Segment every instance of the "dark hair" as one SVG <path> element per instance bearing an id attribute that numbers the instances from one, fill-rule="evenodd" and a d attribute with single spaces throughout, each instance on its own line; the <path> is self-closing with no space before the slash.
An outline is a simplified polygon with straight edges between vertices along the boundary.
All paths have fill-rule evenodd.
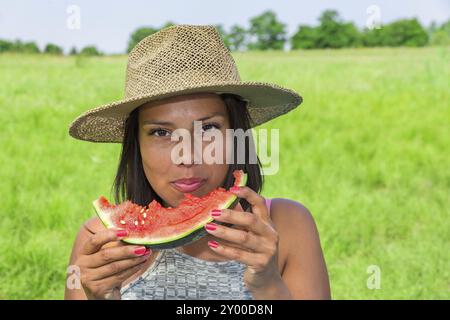
<path id="1" fill-rule="evenodd" d="M 125 123 L 124 130 L 124 135 L 119 163 L 115 179 L 112 187 L 116 204 L 129 200 L 142 206 L 146 206 L 154 199 L 163 204 L 162 199 L 158 196 L 149 183 L 145 175 L 140 152 L 138 136 L 139 136 L 139 126 L 138 122 L 139 108 L 135 108 L 130 114 Z M 237 146 L 234 141 L 234 160 L 232 164 L 229 164 L 227 176 L 221 187 L 228 189 L 233 185 L 234 179 L 232 171 L 241 169 L 248 174 L 247 186 L 258 193 L 261 192 L 263 185 L 263 177 L 261 174 L 261 162 L 255 151 L 254 146 L 253 136 L 249 135 L 245 140 L 245 164 L 239 164 L 236 160 L 237 154 L 236 150 Z M 225 93 L 220 95 L 226 106 L 228 114 L 231 129 L 242 129 L 245 131 L 250 128 L 250 118 L 245 102 L 237 95 Z M 239 201 L 245 211 L 251 206 L 244 198 Z M 249 163 L 249 157 L 252 151 L 256 157 L 258 163 Z"/>

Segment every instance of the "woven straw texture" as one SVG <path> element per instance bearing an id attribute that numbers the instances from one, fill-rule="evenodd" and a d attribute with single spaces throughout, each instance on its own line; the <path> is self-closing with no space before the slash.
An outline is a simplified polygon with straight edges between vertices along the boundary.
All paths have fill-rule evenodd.
<path id="1" fill-rule="evenodd" d="M 114 142 L 119 143 L 123 142 L 124 125 L 129 113 L 141 105 L 147 102 L 184 94 L 204 92 L 223 93 L 231 93 L 240 96 L 242 100 L 246 101 L 252 127 L 256 126 L 288 112 L 298 106 L 302 101 L 301 96 L 294 91 L 275 84 L 262 82 L 242 82 L 234 60 L 216 28 L 210 25 L 175 25 L 163 29 L 141 40 L 128 55 L 125 84 L 125 92 L 122 100 L 103 105 L 87 111 L 76 118 L 69 126 L 69 133 L 73 138 L 94 142 Z"/>

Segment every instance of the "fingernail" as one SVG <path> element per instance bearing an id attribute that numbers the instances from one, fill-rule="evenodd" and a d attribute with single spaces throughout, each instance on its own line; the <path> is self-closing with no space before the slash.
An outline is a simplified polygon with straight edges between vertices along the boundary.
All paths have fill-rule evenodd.
<path id="1" fill-rule="evenodd" d="M 218 246 L 218 242 L 214 241 L 208 241 L 208 245 L 212 248 L 217 248 Z"/>
<path id="2" fill-rule="evenodd" d="M 128 231 L 126 230 L 118 230 L 116 233 L 117 237 L 124 237 L 128 235 Z"/>
<path id="3" fill-rule="evenodd" d="M 211 211 L 211 215 L 216 217 L 221 215 L 221 210 L 215 209 Z"/>
<path id="4" fill-rule="evenodd" d="M 137 255 L 144 255 L 142 254 L 146 253 L 146 248 L 144 247 L 139 247 L 135 249 L 134 252 Z"/>
<path id="5" fill-rule="evenodd" d="M 230 191 L 233 192 L 237 192 L 241 189 L 237 186 L 234 186 L 230 188 Z"/>
<path id="6" fill-rule="evenodd" d="M 211 231 L 216 230 L 217 227 L 216 226 L 214 223 L 207 223 L 205 227 L 206 229 Z"/>

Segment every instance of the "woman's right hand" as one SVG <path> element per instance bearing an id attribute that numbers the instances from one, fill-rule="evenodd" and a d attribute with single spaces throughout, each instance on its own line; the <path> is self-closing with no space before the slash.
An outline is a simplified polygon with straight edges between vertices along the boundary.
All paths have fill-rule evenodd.
<path id="1" fill-rule="evenodd" d="M 123 282 L 135 273 L 140 270 L 151 254 L 151 250 L 142 246 L 128 245 L 121 245 L 112 247 L 102 248 L 112 242 L 116 242 L 127 235 L 126 230 L 119 230 L 108 229 L 91 235 L 84 244 L 82 249 L 75 263 L 80 269 L 80 281 L 83 288 L 88 299 L 120 299 L 120 288 Z"/>

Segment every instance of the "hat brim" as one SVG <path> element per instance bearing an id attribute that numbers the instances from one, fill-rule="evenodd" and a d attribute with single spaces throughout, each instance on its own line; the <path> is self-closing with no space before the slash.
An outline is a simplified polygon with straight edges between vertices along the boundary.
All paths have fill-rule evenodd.
<path id="1" fill-rule="evenodd" d="M 202 86 L 189 87 L 181 90 L 162 92 L 156 95 L 143 95 L 110 103 L 88 110 L 76 118 L 69 126 L 69 135 L 77 139 L 94 142 L 105 142 L 122 143 L 123 139 L 124 127 L 125 122 L 130 112 L 145 103 L 183 94 L 203 92 L 226 93 L 232 93 L 238 95 L 244 100 L 248 102 L 247 106 L 250 117 L 250 126 L 254 127 L 286 113 L 300 105 L 303 99 L 299 94 L 292 90 L 272 83 L 256 82 L 241 82 L 237 83 L 221 83 Z"/>

